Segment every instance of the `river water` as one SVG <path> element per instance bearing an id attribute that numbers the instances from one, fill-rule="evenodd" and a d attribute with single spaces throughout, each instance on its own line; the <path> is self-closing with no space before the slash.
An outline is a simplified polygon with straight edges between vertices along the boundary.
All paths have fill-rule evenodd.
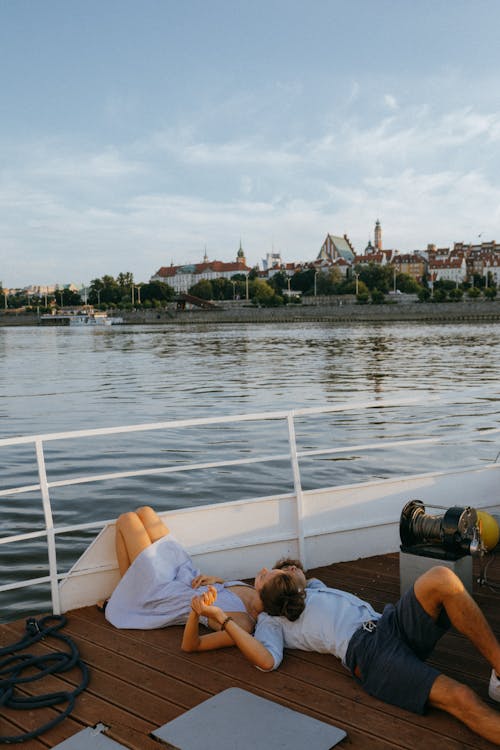
<path id="1" fill-rule="evenodd" d="M 330 405 L 354 399 L 379 401 L 388 398 L 421 395 L 419 406 L 346 413 L 296 422 L 299 449 L 363 444 L 381 438 L 390 440 L 443 436 L 439 448 L 399 449 L 362 455 L 355 448 L 343 454 L 302 461 L 301 470 L 305 489 L 495 459 L 500 449 L 497 438 L 481 437 L 485 429 L 500 426 L 500 326 L 496 324 L 305 324 L 228 326 L 124 326 L 100 329 L 40 328 L 0 328 L 0 437 L 4 437 L 171 420 Z M 228 460 L 270 452 L 286 453 L 286 436 L 282 424 L 258 425 L 250 422 L 237 430 L 233 425 L 173 432 L 76 441 L 70 444 L 47 444 L 46 457 L 49 480 L 65 477 L 69 471 L 102 473 L 134 467 L 180 465 L 187 461 Z M 104 519 L 146 502 L 162 509 L 292 491 L 289 464 L 279 461 L 255 470 L 252 466 L 158 476 L 99 485 L 81 485 L 51 490 L 56 525 Z M 0 545 L 0 575 L 3 583 L 45 574 L 46 554 L 39 542 Z M 2 536 L 43 528 L 43 515 L 38 492 L 0 497 Z M 32 447 L 0 449 L 0 490 L 37 482 Z M 64 570 L 87 543 L 87 536 L 67 534 L 59 538 L 58 560 Z M 0 595 L 20 612 L 43 607 L 42 594 L 31 590 Z M 467 430 L 477 436 L 473 457 L 469 449 L 443 435 Z"/>

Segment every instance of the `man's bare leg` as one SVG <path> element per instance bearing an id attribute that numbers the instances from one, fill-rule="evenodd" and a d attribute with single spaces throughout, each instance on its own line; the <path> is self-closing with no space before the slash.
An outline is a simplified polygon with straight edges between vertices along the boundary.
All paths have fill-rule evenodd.
<path id="1" fill-rule="evenodd" d="M 500 645 L 479 607 L 469 594 L 461 581 L 450 569 L 443 566 L 438 566 L 431 569 L 418 578 L 414 586 L 415 596 L 428 614 L 436 621 L 443 606 L 452 624 L 457 630 L 468 638 L 489 663 L 496 673 L 500 675 Z"/>
<path id="2" fill-rule="evenodd" d="M 429 696 L 429 704 L 453 715 L 479 735 L 496 745 L 500 745 L 500 713 L 491 708 L 478 697 L 474 691 L 465 685 L 444 675 L 439 675 L 432 686 Z"/>

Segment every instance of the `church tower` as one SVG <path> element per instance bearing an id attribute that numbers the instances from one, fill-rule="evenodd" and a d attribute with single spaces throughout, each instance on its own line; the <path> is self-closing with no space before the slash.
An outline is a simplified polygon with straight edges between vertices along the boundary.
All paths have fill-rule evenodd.
<path id="1" fill-rule="evenodd" d="M 380 222 L 377 218 L 377 220 L 375 225 L 374 238 L 374 244 L 376 251 L 381 251 L 382 249 L 382 232 Z"/>
<path id="2" fill-rule="evenodd" d="M 236 259 L 237 263 L 242 264 L 246 266 L 246 260 L 245 256 L 240 239 L 240 243 L 238 252 L 237 253 L 237 257 Z"/>

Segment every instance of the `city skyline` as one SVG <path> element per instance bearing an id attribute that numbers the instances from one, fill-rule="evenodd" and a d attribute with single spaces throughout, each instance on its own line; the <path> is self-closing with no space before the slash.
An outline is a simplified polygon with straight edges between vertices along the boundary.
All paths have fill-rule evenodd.
<path id="1" fill-rule="evenodd" d="M 232 261 L 241 238 L 249 266 L 257 265 L 273 249 L 289 262 L 315 255 L 326 233 L 347 234 L 360 254 L 372 235 L 378 217 L 384 228 L 384 246 L 407 252 L 427 246 L 498 239 L 500 192 L 497 176 L 500 159 L 500 110 L 492 94 L 497 88 L 499 54 L 496 39 L 500 8 L 493 0 L 455 2 L 452 15 L 446 2 L 394 0 L 315 3 L 279 0 L 253 5 L 216 0 L 209 7 L 197 0 L 182 4 L 154 1 L 110 0 L 106 3 L 54 0 L 39 4 L 18 0 L 0 5 L 3 110 L 0 126 L 2 150 L 0 218 L 1 278 L 6 287 L 88 281 L 103 275 L 131 271 L 136 279 L 147 280 L 162 265 L 200 262 L 206 249 L 208 258 Z"/>

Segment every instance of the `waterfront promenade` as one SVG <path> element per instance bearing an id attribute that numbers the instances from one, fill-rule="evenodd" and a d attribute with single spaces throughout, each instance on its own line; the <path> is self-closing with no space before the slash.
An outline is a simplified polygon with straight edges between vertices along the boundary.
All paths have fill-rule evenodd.
<path id="1" fill-rule="evenodd" d="M 193 309 L 189 310 L 178 310 L 174 307 L 158 310 L 113 311 L 122 316 L 125 324 L 133 325 L 171 324 L 182 325 L 205 324 L 284 323 L 317 322 L 359 323 L 420 321 L 425 322 L 491 322 L 500 321 L 500 300 L 488 301 L 465 301 L 457 303 L 440 303 L 398 302 L 376 305 L 372 304 L 360 305 L 350 300 L 327 298 L 311 298 L 300 305 L 292 304 L 277 308 L 259 308 L 247 303 L 221 302 L 219 308 L 212 310 Z M 0 326 L 29 326 L 38 325 L 38 318 L 35 313 L 0 313 Z"/>

